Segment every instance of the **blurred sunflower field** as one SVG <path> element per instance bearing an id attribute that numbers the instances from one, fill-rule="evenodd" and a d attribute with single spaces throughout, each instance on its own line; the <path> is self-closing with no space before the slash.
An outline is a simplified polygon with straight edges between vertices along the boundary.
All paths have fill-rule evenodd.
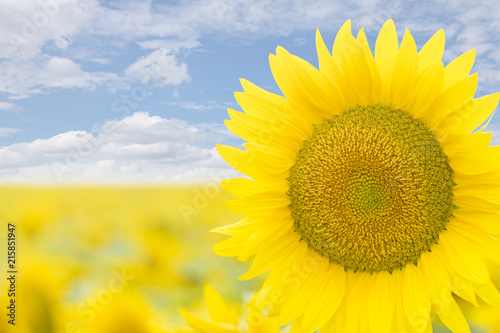
<path id="1" fill-rule="evenodd" d="M 0 332 L 37 333 L 64 333 L 89 332 L 124 333 L 169 332 L 278 332 L 275 322 L 261 320 L 255 325 L 248 325 L 248 310 L 242 305 L 251 298 L 251 292 L 260 281 L 240 281 L 236 278 L 248 270 L 248 265 L 215 255 L 211 248 L 225 237 L 211 232 L 212 228 L 237 221 L 238 217 L 226 208 L 225 202 L 232 197 L 222 190 L 217 182 L 188 186 L 152 186 L 148 187 L 120 186 L 65 186 L 43 187 L 3 186 L 0 190 L 0 218 L 2 230 L 0 234 L 1 270 L 7 277 L 8 225 L 15 226 L 15 281 L 2 277 L 0 299 L 3 319 L 9 312 L 10 299 L 15 299 L 15 325 L 8 324 L 7 320 L 0 321 Z M 14 297 L 8 295 L 14 281 Z"/>
<path id="2" fill-rule="evenodd" d="M 215 255 L 211 248 L 224 239 L 223 235 L 211 233 L 210 229 L 238 221 L 240 217 L 227 209 L 225 203 L 233 197 L 220 188 L 216 182 L 186 186 L 107 186 L 3 186 L 0 190 L 2 230 L 0 236 L 1 270 L 6 277 L 1 279 L 0 303 L 7 320 L 0 321 L 0 332 L 33 333 L 99 333 L 202 332 L 211 333 L 224 332 L 273 333 L 288 332 L 288 327 L 279 328 L 276 319 L 267 319 L 260 313 L 253 312 L 244 305 L 263 281 L 258 279 L 243 281 L 236 279 L 249 268 L 248 264 Z M 462 305 L 473 332 L 500 332 L 500 309 L 482 305 L 480 310 L 464 301 Z M 8 290 L 12 287 L 7 262 L 9 226 L 15 226 L 15 296 L 10 298 Z M 8 324 L 9 307 L 11 298 L 15 299 L 15 325 Z M 437 322 L 434 332 L 450 332 Z M 500 282 L 499 272 L 491 270 L 492 278 Z"/>

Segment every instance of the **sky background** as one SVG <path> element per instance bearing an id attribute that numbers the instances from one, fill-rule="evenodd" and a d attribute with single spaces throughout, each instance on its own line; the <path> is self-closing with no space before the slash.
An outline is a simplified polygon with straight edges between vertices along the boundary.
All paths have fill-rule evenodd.
<path id="1" fill-rule="evenodd" d="M 229 133 L 223 123 L 228 107 L 240 110 L 232 94 L 241 90 L 238 78 L 244 78 L 272 92 L 280 94 L 269 67 L 268 56 L 279 45 L 317 66 L 314 31 L 319 28 L 326 43 L 331 46 L 339 28 L 348 19 L 352 20 L 354 35 L 364 25 L 372 51 L 379 29 L 389 17 L 395 21 L 400 41 L 406 27 L 416 39 L 418 50 L 438 29 L 443 28 L 446 36 L 445 65 L 457 56 L 470 49 L 478 50 L 473 72 L 480 73 L 476 97 L 500 91 L 500 5 L 495 1 L 408 1 L 390 0 L 342 1 L 234 0 L 196 1 L 0 0 L 0 180 L 4 182 L 17 181 L 130 180 L 153 181 L 174 180 L 183 181 L 204 178 L 225 178 L 235 175 L 215 151 L 215 144 L 241 145 L 241 141 Z M 500 115 L 494 117 L 489 127 L 495 144 L 500 144 Z"/>

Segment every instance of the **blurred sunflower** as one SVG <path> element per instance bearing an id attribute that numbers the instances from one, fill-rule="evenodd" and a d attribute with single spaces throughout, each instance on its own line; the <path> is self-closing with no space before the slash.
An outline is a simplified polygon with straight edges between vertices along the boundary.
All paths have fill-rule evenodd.
<path id="1" fill-rule="evenodd" d="M 112 295 L 105 305 L 101 303 L 93 308 L 87 307 L 81 313 L 86 315 L 86 321 L 75 326 L 79 332 L 84 333 L 96 332 L 103 333 L 164 333 L 157 327 L 156 320 L 153 316 L 143 296 L 131 288 L 123 290 L 123 292 Z"/>
<path id="2" fill-rule="evenodd" d="M 203 307 L 197 311 L 192 312 L 182 308 L 180 309 L 182 315 L 188 324 L 188 327 L 182 326 L 169 325 L 162 328 L 168 333 L 240 333 L 244 332 L 251 333 L 279 333 L 280 329 L 276 319 L 265 319 L 259 311 L 251 310 L 248 312 L 244 320 L 240 320 L 242 315 L 241 307 L 226 302 L 214 288 L 210 284 L 205 284 L 203 288 L 204 302 Z"/>
<path id="3" fill-rule="evenodd" d="M 270 93 L 242 79 L 243 92 L 234 95 L 245 113 L 229 110 L 231 120 L 226 122 L 228 128 L 246 141 L 244 150 L 218 145 L 218 152 L 232 167 L 250 177 L 223 181 L 223 187 L 239 198 L 227 203 L 231 210 L 246 217 L 238 223 L 214 230 L 234 237 L 215 245 L 214 252 L 226 256 L 236 256 L 243 261 L 255 254 L 251 268 L 240 279 L 249 279 L 272 269 L 263 287 L 249 304 L 259 310 L 269 307 L 269 316 L 278 316 L 281 325 L 293 322 L 291 332 L 378 332 L 431 332 L 430 312 L 432 308 L 447 327 L 455 332 L 469 332 L 468 325 L 452 294 L 474 303 L 477 295 L 489 304 L 500 305 L 500 296 L 489 278 L 484 259 L 500 262 L 499 232 L 500 189 L 500 147 L 489 147 L 491 134 L 483 133 L 484 126 L 470 133 L 489 120 L 498 103 L 498 93 L 473 100 L 479 77 L 469 74 L 476 56 L 474 51 L 466 52 L 444 67 L 442 60 L 445 39 L 443 30 L 439 30 L 418 52 L 412 35 L 406 30 L 400 46 L 394 23 L 389 19 L 378 34 L 373 57 L 363 29 L 353 38 L 349 20 L 340 29 L 330 55 L 318 31 L 316 35 L 319 70 L 280 47 L 270 58 L 271 69 L 284 97 Z"/>

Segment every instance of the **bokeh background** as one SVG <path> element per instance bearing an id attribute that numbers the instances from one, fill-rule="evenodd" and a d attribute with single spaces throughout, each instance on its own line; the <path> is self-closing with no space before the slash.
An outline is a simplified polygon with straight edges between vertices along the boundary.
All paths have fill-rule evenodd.
<path id="1" fill-rule="evenodd" d="M 236 175 L 215 152 L 216 143 L 241 147 L 242 142 L 223 127 L 228 107 L 238 109 L 232 93 L 241 90 L 238 79 L 243 78 L 280 95 L 269 68 L 268 56 L 279 45 L 317 66 L 314 36 L 319 27 L 326 43 L 332 45 L 337 30 L 347 19 L 351 19 L 354 33 L 364 26 L 372 50 L 380 27 L 389 17 L 395 21 L 400 41 L 406 27 L 412 32 L 419 48 L 441 27 L 446 35 L 445 64 L 467 50 L 476 49 L 477 56 L 473 72 L 479 72 L 478 96 L 500 91 L 500 5 L 495 1 L 440 1 L 366 0 L 350 1 L 188 0 L 184 1 L 138 0 L 0 0 L 0 310 L 0 332 L 100 332 L 115 333 L 170 332 L 173 325 L 185 324 L 179 306 L 207 317 L 202 285 L 210 283 L 242 318 L 246 317 L 243 305 L 263 280 L 237 281 L 249 264 L 214 255 L 211 248 L 226 237 L 209 232 L 212 228 L 238 221 L 240 217 L 228 211 L 224 203 L 232 197 L 221 189 L 218 182 Z M 7 223 L 16 225 L 17 266 L 17 326 L 7 326 Z M 500 310 L 487 307 L 478 308 L 462 303 L 473 332 L 500 332 Z M 500 144 L 500 117 L 496 115 L 487 129 L 493 133 L 492 144 Z M 500 287 L 499 269 L 491 267 L 492 276 Z M 436 331 L 447 332 L 436 320 Z"/>
<path id="2" fill-rule="evenodd" d="M 79 332 L 128 333 L 161 333 L 180 332 L 174 326 L 186 326 L 186 321 L 180 311 L 181 306 L 206 321 L 211 318 L 203 295 L 204 285 L 209 284 L 219 292 L 239 320 L 239 330 L 209 330 L 203 332 L 248 332 L 248 311 L 243 305 L 263 282 L 262 278 L 248 281 L 237 280 L 250 266 L 235 259 L 216 256 L 210 248 L 227 237 L 209 232 L 212 228 L 231 223 L 240 217 L 226 209 L 225 201 L 233 199 L 214 182 L 187 186 L 4 186 L 0 191 L 2 229 L 7 230 L 7 221 L 16 226 L 16 327 L 10 326 L 5 318 L 9 283 L 4 277 L 0 281 L 0 302 L 5 313 L 0 323 L 0 332 L 33 333 L 75 333 Z M 500 332 L 500 309 L 485 305 L 479 299 L 480 309 L 464 301 L 460 302 L 473 332 Z M 7 232 L 0 232 L 0 258 L 7 258 Z M 438 316 L 432 315 L 435 332 L 449 332 L 439 321 Z M 491 276 L 499 287 L 500 281 L 498 267 L 491 266 Z M 0 265 L 3 274 L 7 271 L 6 259 Z M 256 329 L 254 333 L 267 333 L 276 332 Z M 289 327 L 283 327 L 280 332 L 288 332 Z"/>
<path id="3" fill-rule="evenodd" d="M 132 187 L 128 186 L 14 187 L 5 187 L 0 192 L 2 229 L 0 245 L 2 275 L 0 301 L 4 310 L 8 304 L 7 291 L 10 283 L 6 280 L 7 246 L 6 241 L 7 221 L 16 226 L 16 266 L 17 270 L 16 293 L 17 316 L 15 328 L 8 326 L 3 309 L 0 331 L 44 333 L 53 332 L 128 332 L 132 333 L 153 332 L 171 332 L 165 324 L 182 324 L 179 307 L 196 308 L 202 300 L 202 286 L 208 282 L 220 292 L 229 303 L 234 303 L 237 312 L 243 300 L 256 285 L 256 281 L 246 282 L 239 281 L 235 278 L 244 273 L 246 265 L 214 255 L 211 248 L 226 237 L 208 231 L 214 227 L 234 222 L 237 216 L 229 212 L 224 203 L 230 196 L 222 191 L 215 182 L 192 186 Z"/>

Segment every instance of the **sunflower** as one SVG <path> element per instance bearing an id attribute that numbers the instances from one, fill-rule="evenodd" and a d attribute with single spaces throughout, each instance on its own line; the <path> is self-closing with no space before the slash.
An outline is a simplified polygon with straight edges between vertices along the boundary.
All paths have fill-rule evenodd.
<path id="1" fill-rule="evenodd" d="M 439 30 L 418 52 L 412 35 L 406 30 L 400 46 L 393 20 L 388 20 L 378 34 L 373 57 L 363 28 L 354 39 L 349 20 L 339 29 L 331 55 L 318 31 L 315 36 L 320 70 L 280 47 L 270 59 L 272 73 L 284 97 L 265 91 L 245 80 L 241 81 L 244 92 L 234 94 L 244 113 L 229 109 L 228 129 L 245 140 L 244 150 L 218 145 L 218 152 L 232 167 L 250 177 L 232 179 L 222 182 L 223 187 L 238 198 L 227 203 L 231 211 L 245 216 L 240 222 L 214 230 L 232 236 L 214 247 L 216 253 L 225 256 L 237 256 L 242 262 L 254 255 L 251 267 L 240 279 L 249 279 L 271 270 L 262 288 L 248 304 L 259 310 L 269 307 L 268 315 L 277 317 L 281 325 L 293 322 L 291 332 L 417 332 L 431 332 L 430 310 L 453 332 L 469 332 L 468 324 L 455 300 L 457 296 L 475 304 L 477 295 L 489 304 L 500 305 L 500 295 L 489 279 L 485 261 L 500 263 L 500 245 L 495 235 L 500 234 L 500 147 L 489 147 L 491 135 L 483 131 L 498 103 L 499 93 L 474 99 L 478 79 L 477 74 L 469 75 L 475 56 L 475 51 L 466 52 L 444 67 L 442 60 L 445 39 L 443 30 Z"/>
<path id="2" fill-rule="evenodd" d="M 240 320 L 241 314 L 241 308 L 233 305 L 225 301 L 215 289 L 210 284 L 205 284 L 203 288 L 204 304 L 203 311 L 198 311 L 199 313 L 189 311 L 183 308 L 179 310 L 190 327 L 179 326 L 167 324 L 164 328 L 165 333 L 240 333 L 244 332 L 251 333 L 280 333 L 280 328 L 275 318 L 264 318 L 260 311 L 250 310 L 244 320 Z"/>

